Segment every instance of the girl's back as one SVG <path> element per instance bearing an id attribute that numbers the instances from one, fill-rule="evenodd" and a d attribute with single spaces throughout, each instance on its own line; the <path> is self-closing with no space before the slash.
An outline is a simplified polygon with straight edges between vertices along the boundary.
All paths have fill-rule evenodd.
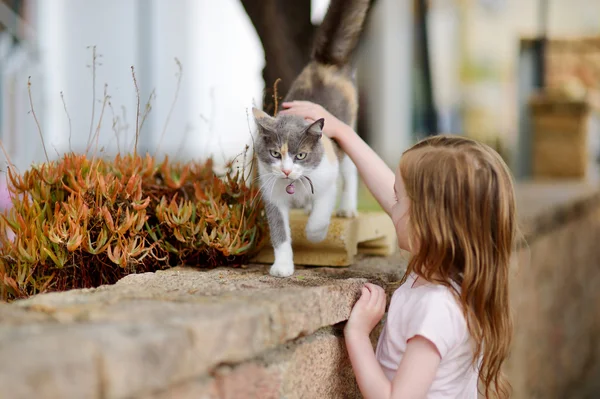
<path id="1" fill-rule="evenodd" d="M 430 341 L 437 347 L 442 359 L 427 397 L 431 399 L 454 398 L 477 399 L 477 388 L 478 372 L 473 366 L 473 342 L 469 335 L 464 315 L 452 292 L 445 286 L 426 283 L 419 285 L 416 274 L 410 274 L 405 283 L 396 290 L 392 296 L 385 326 L 380 336 L 376 351 L 376 357 L 388 379 L 392 380 L 403 357 L 409 339 L 418 335 L 422 336 Z"/>

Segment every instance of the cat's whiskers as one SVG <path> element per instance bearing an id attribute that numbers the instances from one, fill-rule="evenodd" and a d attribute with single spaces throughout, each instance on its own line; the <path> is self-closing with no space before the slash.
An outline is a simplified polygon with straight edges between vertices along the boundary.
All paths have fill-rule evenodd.
<path id="1" fill-rule="evenodd" d="M 303 180 L 302 180 L 304 176 L 302 176 L 298 179 L 296 180 L 299 181 L 307 193 L 309 191 L 305 184 L 304 184 Z"/>
<path id="2" fill-rule="evenodd" d="M 255 183 L 255 182 L 260 180 L 262 176 L 260 175 L 258 175 L 258 176 L 253 179 L 252 178 L 251 184 Z"/>
<path id="3" fill-rule="evenodd" d="M 271 191 L 269 197 L 270 198 L 272 198 L 274 189 L 278 179 L 276 178 L 275 178 L 272 185 Z"/>
<path id="4" fill-rule="evenodd" d="M 269 175 L 267 180 L 260 186 L 259 190 L 261 193 L 263 189 L 273 180 L 277 178 L 277 176 L 273 174 L 272 174 L 270 175 Z"/>
<path id="5" fill-rule="evenodd" d="M 258 187 L 258 189 L 255 194 L 250 201 L 249 207 L 250 206 L 254 206 L 255 203 L 258 198 L 262 193 L 262 189 L 267 185 L 272 178 L 271 176 L 268 176 L 268 179 Z M 253 183 L 257 181 L 261 178 L 261 176 L 257 176 L 252 182 Z"/>
<path id="6" fill-rule="evenodd" d="M 254 197 L 251 202 L 250 206 L 254 206 L 254 205 L 256 201 L 263 191 L 271 182 L 277 178 L 278 177 L 274 174 L 272 173 L 268 175 L 266 180 L 259 188 L 256 195 Z"/>

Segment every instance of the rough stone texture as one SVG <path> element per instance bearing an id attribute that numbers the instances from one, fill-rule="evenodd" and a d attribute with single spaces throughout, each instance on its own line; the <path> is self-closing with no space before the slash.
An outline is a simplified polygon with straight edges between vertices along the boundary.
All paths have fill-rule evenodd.
<path id="1" fill-rule="evenodd" d="M 512 354 L 507 370 L 515 390 L 514 398 L 595 398 L 600 396 L 600 384 L 596 378 L 600 373 L 600 248 L 600 209 L 598 206 L 595 211 L 572 221 L 548 234 L 542 235 L 530 240 L 529 249 L 525 248 L 519 253 L 519 264 L 515 272 L 512 297 L 515 310 L 515 333 Z"/>
<path id="2" fill-rule="evenodd" d="M 284 397 L 289 399 L 300 398 L 332 398 L 336 397 L 353 398 L 360 398 L 361 396 L 352 373 L 341 331 L 328 328 L 277 349 L 249 362 L 236 366 L 223 366 L 214 371 L 210 379 L 197 379 L 182 384 L 170 390 L 145 396 L 148 399 L 161 399 L 174 398 L 188 399 L 196 398 L 219 399 L 254 398 L 274 399 Z"/>
<path id="3" fill-rule="evenodd" d="M 516 185 L 516 190 L 521 232 L 527 241 L 531 241 L 564 225 L 585 216 L 600 205 L 600 191 L 596 182 L 597 177 L 586 181 L 571 181 L 567 180 L 562 182 L 541 180 L 534 182 L 520 183 Z"/>
<path id="4" fill-rule="evenodd" d="M 355 265 L 347 268 L 299 268 L 293 277 L 284 279 L 268 276 L 268 265 L 205 271 L 183 268 L 126 277 L 113 286 L 42 295 L 8 305 L 0 303 L 0 398 L 146 398 L 150 399 L 183 398 L 360 398 L 340 332 L 363 283 L 369 281 L 385 286 L 389 295 L 398 285 L 407 258 L 401 252 L 387 258 L 359 256 Z M 529 249 L 525 245 L 519 253 L 520 265 L 516 268 L 512 294 L 515 311 L 515 341 L 507 372 L 515 389 L 514 398 L 600 398 L 600 385 L 594 377 L 600 374 L 600 289 L 600 196 L 597 188 L 585 183 L 538 183 L 518 185 L 519 208 Z M 371 336 L 375 344 L 379 330 Z"/>
<path id="5" fill-rule="evenodd" d="M 0 327 L 0 382 L 9 398 L 43 397 L 48 398 L 124 398 L 141 396 L 213 373 L 224 364 L 239 364 L 313 333 L 346 320 L 362 285 L 368 280 L 385 286 L 399 279 L 403 271 L 401 253 L 372 268 L 375 259 L 366 258 L 363 262 L 349 269 L 301 269 L 290 279 L 269 277 L 266 266 L 257 266 L 236 270 L 223 268 L 207 271 L 179 268 L 162 272 L 131 275 L 111 286 L 42 295 L 0 307 L 0 320 L 5 321 Z M 305 366 L 306 352 L 301 351 L 285 361 L 286 367 L 279 371 L 280 385 L 291 376 L 301 377 Z M 243 381 L 249 373 L 256 372 L 255 379 L 261 381 L 269 376 L 274 366 L 263 369 L 242 368 L 229 376 L 217 377 L 227 380 Z M 236 385 L 222 383 L 208 388 L 228 397 L 241 397 L 223 389 Z M 316 350 L 334 363 L 339 356 L 340 349 Z M 297 370 L 284 375 L 283 370 Z"/>

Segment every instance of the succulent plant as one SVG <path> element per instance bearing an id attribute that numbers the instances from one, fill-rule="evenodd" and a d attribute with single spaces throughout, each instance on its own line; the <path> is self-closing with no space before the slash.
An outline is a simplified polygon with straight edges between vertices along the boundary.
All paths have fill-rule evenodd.
<path id="1" fill-rule="evenodd" d="M 234 266 L 242 264 L 261 249 L 267 237 L 268 227 L 257 187 L 244 183 L 244 170 L 229 170 L 223 178 L 214 174 L 211 159 L 203 163 L 171 163 L 167 157 L 160 164 L 150 155 L 127 154 L 108 159 L 68 153 L 59 160 L 33 166 L 20 176 L 10 167 L 7 172 L 12 207 L 0 214 L 0 299 L 11 300 L 50 291 L 92 287 L 113 283 L 129 273 L 154 271 L 181 264 L 209 267 L 224 265 Z"/>

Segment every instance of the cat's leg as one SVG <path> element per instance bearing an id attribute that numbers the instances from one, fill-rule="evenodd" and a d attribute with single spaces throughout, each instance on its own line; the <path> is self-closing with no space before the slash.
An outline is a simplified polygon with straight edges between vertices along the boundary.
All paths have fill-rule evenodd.
<path id="1" fill-rule="evenodd" d="M 277 205 L 265 200 L 265 208 L 270 230 L 271 242 L 274 249 L 274 256 L 275 260 L 270 269 L 270 275 L 278 277 L 288 277 L 292 275 L 294 271 L 293 253 L 291 243 L 291 234 L 289 224 L 289 209 L 287 206 Z"/>
<path id="2" fill-rule="evenodd" d="M 305 231 L 308 240 L 314 243 L 324 240 L 327 234 L 332 214 L 335 208 L 337 187 L 335 183 L 332 183 L 329 189 L 322 193 L 316 198 L 314 200 L 311 213 L 308 219 Z"/>
<path id="3" fill-rule="evenodd" d="M 304 211 L 306 215 L 310 215 L 312 211 L 313 205 L 312 200 L 308 200 L 304 206 Z"/>
<path id="4" fill-rule="evenodd" d="M 339 207 L 338 206 L 337 216 L 350 218 L 358 215 L 357 209 L 358 185 L 358 173 L 355 165 L 349 156 L 345 155 L 344 156 L 341 163 L 342 189 Z"/>

